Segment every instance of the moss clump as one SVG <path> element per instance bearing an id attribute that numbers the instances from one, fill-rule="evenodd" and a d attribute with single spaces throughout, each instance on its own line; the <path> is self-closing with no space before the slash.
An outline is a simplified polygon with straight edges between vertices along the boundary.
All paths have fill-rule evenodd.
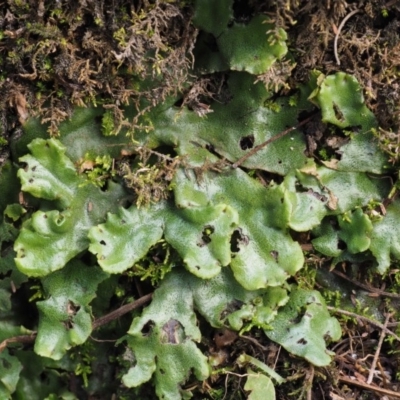
<path id="1" fill-rule="evenodd" d="M 2 45 L 4 51 L 0 61 L 0 95 L 0 108 L 6 110 L 13 106 L 17 107 L 17 97 L 22 96 L 29 104 L 29 114 L 40 114 L 44 122 L 50 122 L 50 133 L 56 133 L 59 123 L 71 114 L 71 105 L 85 106 L 101 97 L 104 104 L 122 105 L 134 100 L 138 105 L 145 99 L 149 105 L 158 104 L 170 94 L 179 91 L 187 81 L 191 64 L 190 51 L 194 44 L 196 31 L 192 25 L 186 22 L 190 20 L 191 8 L 181 1 L 137 2 L 118 0 L 111 2 L 92 0 L 80 3 L 41 1 L 36 8 L 26 1 L 8 0 L 3 11 L 8 17 L 1 19 Z M 135 82 L 149 78 L 156 84 L 146 90 L 135 86 Z M 118 122 L 119 115 L 113 107 L 114 117 Z"/>

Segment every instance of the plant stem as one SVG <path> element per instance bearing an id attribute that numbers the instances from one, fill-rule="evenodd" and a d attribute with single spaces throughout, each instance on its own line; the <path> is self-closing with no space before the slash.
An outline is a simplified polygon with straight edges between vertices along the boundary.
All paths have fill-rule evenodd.
<path id="1" fill-rule="evenodd" d="M 94 320 L 92 324 L 92 329 L 94 330 L 101 326 L 106 324 L 124 315 L 129 312 L 146 304 L 152 299 L 153 292 L 142 297 L 131 303 L 126 304 L 123 306 L 105 315 Z"/>

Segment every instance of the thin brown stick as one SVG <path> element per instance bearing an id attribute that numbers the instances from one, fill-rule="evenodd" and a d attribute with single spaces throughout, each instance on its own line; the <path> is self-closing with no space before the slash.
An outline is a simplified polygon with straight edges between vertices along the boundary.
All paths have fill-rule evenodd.
<path id="1" fill-rule="evenodd" d="M 381 374 L 382 382 L 384 387 L 387 387 L 389 384 L 387 373 L 383 370 L 383 368 L 381 364 L 378 359 L 377 366 L 378 364 L 378 368 Z"/>
<path id="2" fill-rule="evenodd" d="M 312 386 L 314 378 L 315 370 L 314 371 L 314 366 L 310 364 L 310 369 L 311 371 L 306 375 L 310 375 L 307 378 L 307 385 L 306 383 L 307 391 L 307 400 L 312 400 Z"/>
<path id="3" fill-rule="evenodd" d="M 348 276 L 343 273 L 339 271 L 333 270 L 332 272 L 338 276 L 352 283 L 357 286 L 362 288 L 372 293 L 375 293 L 381 296 L 400 299 L 400 295 L 396 293 L 392 293 L 383 291 L 379 289 L 373 288 L 354 280 L 348 277 Z"/>
<path id="4" fill-rule="evenodd" d="M 281 348 L 283 347 L 279 346 L 278 351 L 276 355 L 274 364 L 273 368 L 275 371 L 278 362 L 281 350 Z"/>
<path id="5" fill-rule="evenodd" d="M 341 382 L 351 385 L 357 386 L 367 390 L 373 391 L 382 394 L 399 399 L 400 399 L 400 393 L 390 390 L 386 389 L 376 386 L 363 383 L 359 381 L 344 377 L 340 377 L 337 379 Z"/>
<path id="6" fill-rule="evenodd" d="M 268 348 L 262 345 L 255 339 L 249 336 L 241 335 L 243 336 L 239 336 L 239 339 L 244 339 L 248 341 L 249 341 L 258 347 L 262 350 L 264 351 L 268 351 Z"/>
<path id="7" fill-rule="evenodd" d="M 153 292 L 142 297 L 131 303 L 129 303 L 105 315 L 94 320 L 92 324 L 92 329 L 94 330 L 114 320 L 119 318 L 127 313 L 144 305 L 148 303 L 152 298 Z"/>
<path id="8" fill-rule="evenodd" d="M 232 168 L 236 169 L 237 168 L 241 165 L 250 157 L 265 147 L 269 144 L 281 138 L 296 129 L 310 121 L 316 114 L 314 114 L 302 121 L 296 125 L 289 128 L 274 136 L 262 143 L 253 148 L 246 154 L 238 160 L 233 164 L 232 163 Z"/>
<path id="9" fill-rule="evenodd" d="M 369 375 L 366 383 L 370 385 L 373 379 L 377 363 L 380 353 L 384 338 L 385 338 L 386 334 L 387 333 L 383 330 L 382 329 L 380 336 L 373 360 L 371 366 L 369 373 Z M 393 314 L 389 313 L 388 313 L 386 317 L 385 322 L 383 326 L 386 328 L 390 318 Z"/>
<path id="10" fill-rule="evenodd" d="M 331 306 L 327 306 L 327 309 L 335 313 L 350 316 L 354 318 L 362 320 L 368 323 L 377 327 L 386 333 L 392 336 L 397 340 L 400 341 L 400 337 L 386 327 L 382 324 L 369 318 L 350 312 L 346 310 L 339 309 Z"/>
<path id="11" fill-rule="evenodd" d="M 129 303 L 93 321 L 92 326 L 92 331 L 114 320 L 119 318 L 127 313 L 144 305 L 152 299 L 153 292 L 142 297 L 131 303 Z M 0 353 L 11 343 L 33 343 L 36 338 L 37 333 L 36 331 L 29 335 L 22 335 L 9 338 L 3 340 L 0 344 Z"/>
<path id="12" fill-rule="evenodd" d="M 33 331 L 31 335 L 24 335 L 16 336 L 3 340 L 0 344 L 0 353 L 11 343 L 26 343 L 24 344 L 32 343 L 34 342 L 37 334 L 38 333 Z"/>

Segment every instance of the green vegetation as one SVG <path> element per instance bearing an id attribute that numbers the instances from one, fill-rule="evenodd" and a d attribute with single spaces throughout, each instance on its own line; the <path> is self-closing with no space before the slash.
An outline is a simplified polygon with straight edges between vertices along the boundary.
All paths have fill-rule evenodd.
<path id="1" fill-rule="evenodd" d="M 295 2 L 282 0 L 268 7 L 263 2 L 224 0 L 117 2 L 111 5 L 93 0 L 86 5 L 40 2 L 38 11 L 28 1 L 9 1 L 6 6 L 17 22 L 26 25 L 22 32 L 9 24 L 3 28 L 1 39 L 8 50 L 3 63 L 11 77 L 11 66 L 29 84 L 19 87 L 16 79 L 3 80 L 1 88 L 9 93 L 1 102 L 5 110 L 12 104 L 16 110 L 15 117 L 5 115 L 0 140 L 0 317 L 0 398 L 41 399 L 115 398 L 126 399 L 253 399 L 279 397 L 282 386 L 292 399 L 312 394 L 313 379 L 327 380 L 334 387 L 332 345 L 353 330 L 359 316 L 383 327 L 386 312 L 398 319 L 396 295 L 383 302 L 378 296 L 399 291 L 400 275 L 396 266 L 400 259 L 400 203 L 398 199 L 398 171 L 395 102 L 381 116 L 369 98 L 365 101 L 362 75 L 341 71 L 309 69 L 304 79 L 295 81 L 305 57 L 293 37 Z M 365 277 L 364 289 L 383 281 L 390 286 L 375 291 L 377 299 L 352 286 L 356 277 Z M 385 343 L 396 364 L 395 333 Z M 400 10 L 381 9 L 371 2 L 382 19 Z M 8 133 L 12 126 L 22 126 L 23 132 Z M 294 382 L 305 377 L 306 383 L 299 388 Z M 283 356 L 272 354 L 281 345 Z M 342 14 L 335 4 L 333 14 Z M 85 40 L 77 41 L 83 31 Z"/>

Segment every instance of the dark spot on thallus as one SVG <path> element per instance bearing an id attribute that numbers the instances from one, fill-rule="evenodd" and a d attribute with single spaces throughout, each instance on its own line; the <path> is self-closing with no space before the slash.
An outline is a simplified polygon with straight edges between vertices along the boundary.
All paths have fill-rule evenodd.
<path id="1" fill-rule="evenodd" d="M 242 150 L 245 150 L 253 148 L 255 139 L 254 136 L 255 135 L 249 135 L 241 138 L 239 143 Z"/>
<path id="2" fill-rule="evenodd" d="M 154 321 L 150 320 L 144 325 L 141 331 L 142 335 L 145 336 L 149 336 L 152 332 L 155 325 Z"/>
<path id="3" fill-rule="evenodd" d="M 185 99 L 181 98 L 177 100 L 174 104 L 175 107 L 181 108 L 183 104 L 184 100 Z"/>
<path id="4" fill-rule="evenodd" d="M 302 316 L 300 315 L 298 315 L 293 318 L 289 320 L 291 324 L 296 324 L 300 323 L 300 322 L 302 318 Z"/>
<path id="5" fill-rule="evenodd" d="M 47 374 L 43 372 L 39 375 L 40 380 L 43 382 L 44 382 L 48 380 Z"/>
<path id="6" fill-rule="evenodd" d="M 232 253 L 236 253 L 240 251 L 240 245 L 245 246 L 249 244 L 249 237 L 245 235 L 242 234 L 242 229 L 238 228 L 233 233 L 231 237 L 230 244 Z"/>
<path id="7" fill-rule="evenodd" d="M 66 329 L 66 330 L 70 330 L 74 328 L 74 325 L 72 321 L 66 320 L 68 321 L 64 321 L 64 325 Z"/>
<path id="8" fill-rule="evenodd" d="M 307 344 L 307 341 L 303 338 L 302 338 L 296 342 L 299 344 L 300 344 L 304 345 Z"/>
<path id="9" fill-rule="evenodd" d="M 211 240 L 211 236 L 214 232 L 214 227 L 210 225 L 206 225 L 202 232 L 202 243 L 206 245 L 210 243 L 212 239 Z"/>
<path id="10" fill-rule="evenodd" d="M 313 296 L 311 296 L 310 300 L 311 300 L 310 304 L 312 304 L 316 302 L 316 298 Z"/>
<path id="11" fill-rule="evenodd" d="M 231 245 L 231 252 L 238 253 L 240 250 L 239 244 L 241 240 L 241 235 L 242 237 L 240 230 L 235 230 L 232 235 L 230 243 Z"/>
<path id="12" fill-rule="evenodd" d="M 29 179 L 29 183 L 31 183 L 35 180 L 32 178 L 31 178 Z"/>
<path id="13" fill-rule="evenodd" d="M 270 254 L 274 259 L 277 263 L 278 260 L 279 252 L 275 250 L 272 250 L 270 253 Z"/>
<path id="14" fill-rule="evenodd" d="M 100 243 L 102 245 L 106 245 L 106 242 L 103 240 L 101 240 Z"/>
<path id="15" fill-rule="evenodd" d="M 334 102 L 333 104 L 333 108 L 335 115 L 335 116 L 339 121 L 344 122 L 345 120 L 345 118 L 342 112 L 338 106 Z"/>

